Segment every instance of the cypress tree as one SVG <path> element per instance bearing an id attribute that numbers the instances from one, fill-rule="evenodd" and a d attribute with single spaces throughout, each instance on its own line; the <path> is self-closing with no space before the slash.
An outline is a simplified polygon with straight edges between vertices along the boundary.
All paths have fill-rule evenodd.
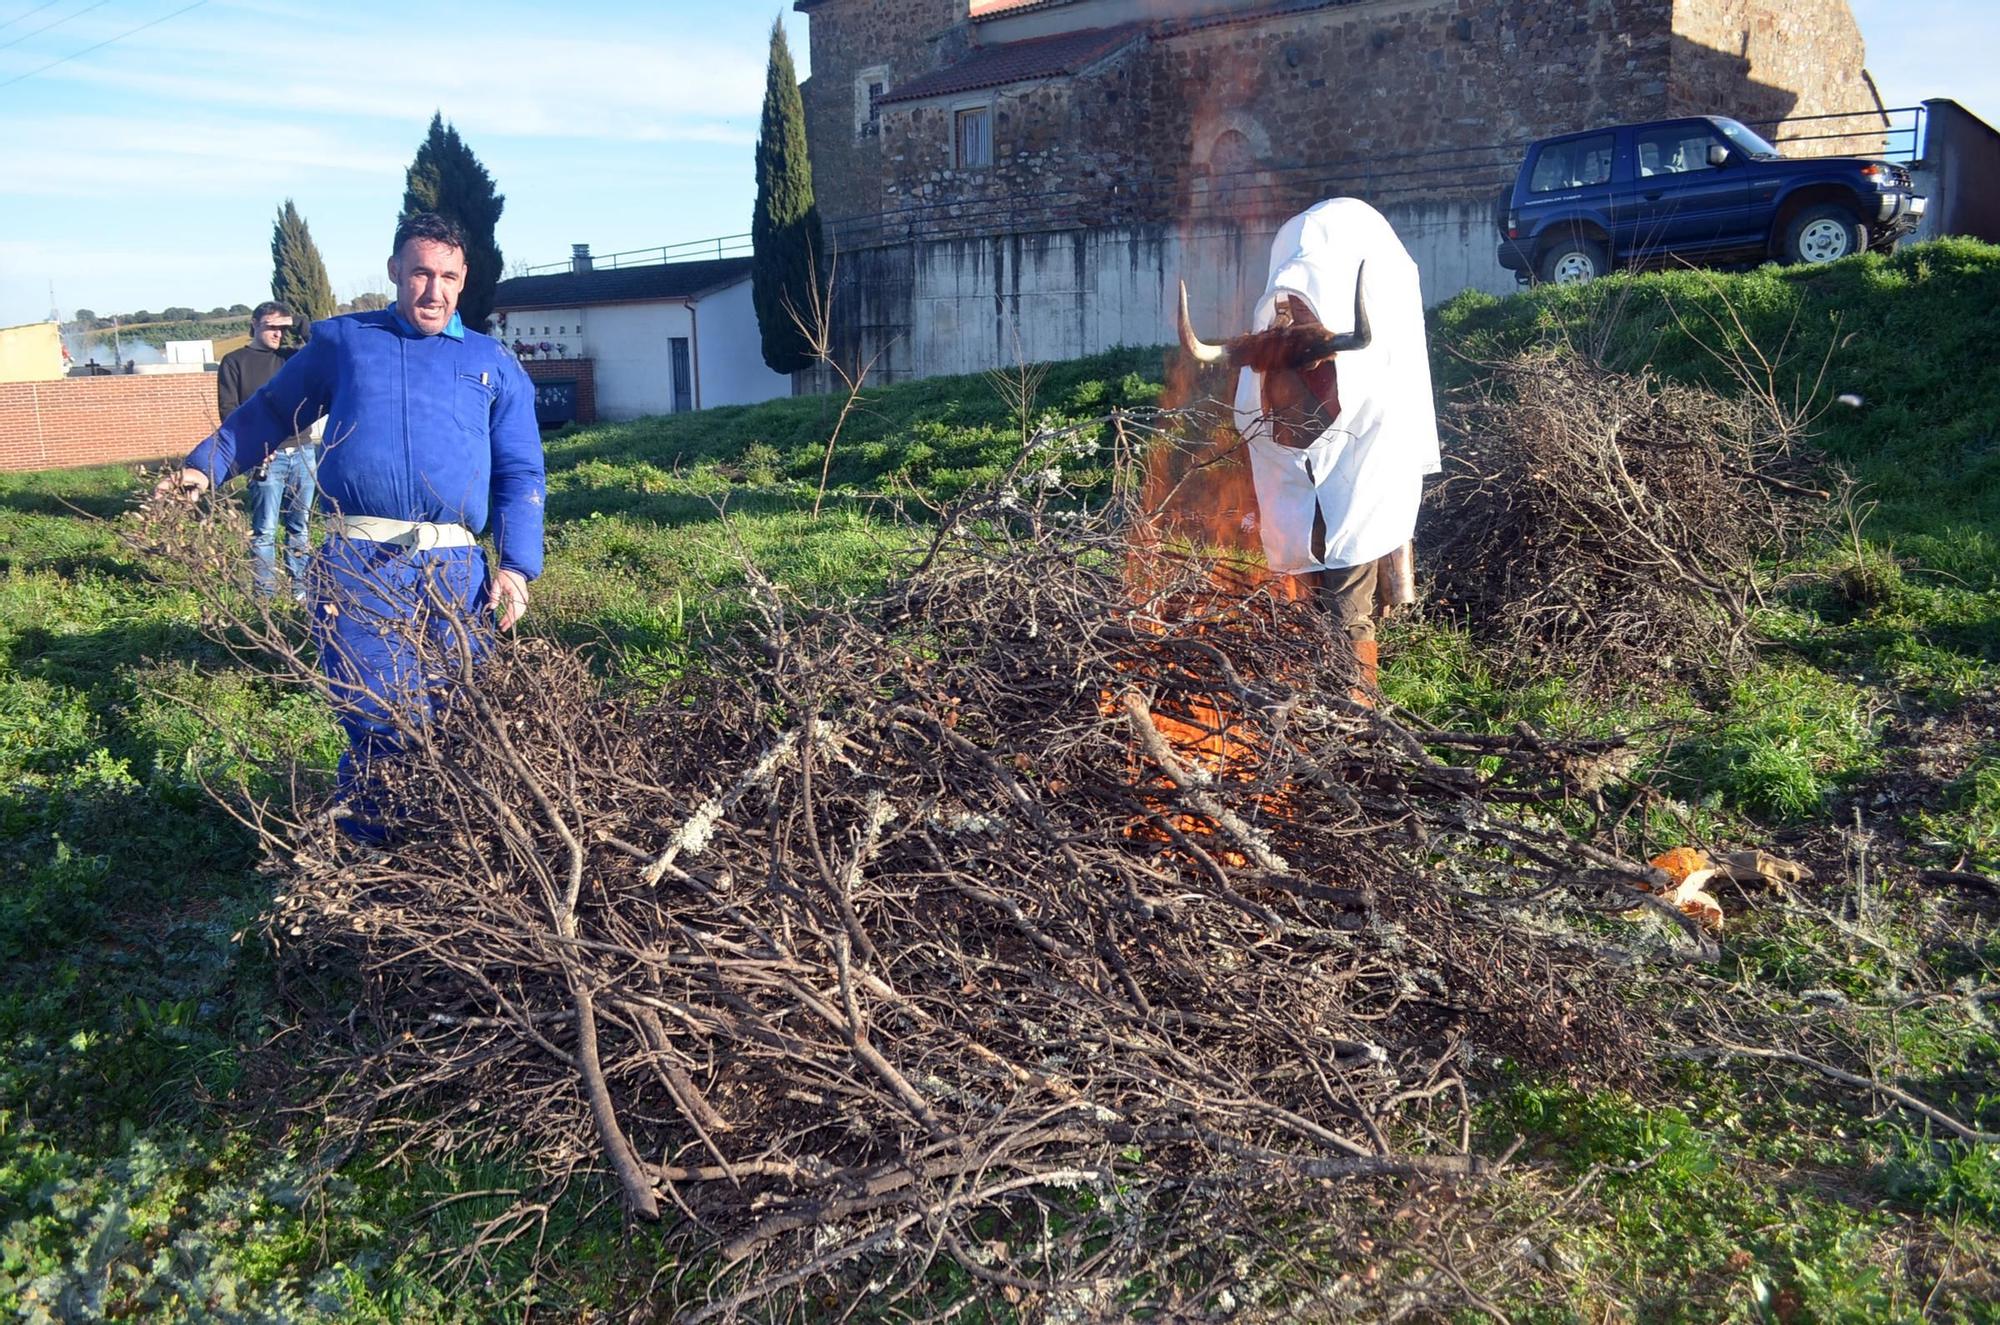
<path id="1" fill-rule="evenodd" d="M 760 327 L 763 358 L 774 372 L 791 373 L 812 365 L 816 358 L 812 345 L 796 323 L 798 318 L 811 319 L 825 306 L 826 264 L 808 154 L 802 97 L 781 19 L 773 23 L 759 143 L 755 152 L 757 193 L 752 225 L 753 255 L 753 302 Z"/>
<path id="2" fill-rule="evenodd" d="M 271 297 L 291 310 L 298 328 L 287 339 L 301 338 L 306 327 L 313 322 L 335 316 L 337 305 L 325 266 L 307 227 L 291 199 L 287 199 L 278 211 L 272 235 L 271 249 L 273 265 Z"/>
<path id="3" fill-rule="evenodd" d="M 483 332 L 487 327 L 503 265 L 495 231 L 506 199 L 496 191 L 490 174 L 439 111 L 435 115 L 407 173 L 402 213 L 434 212 L 456 222 L 465 234 L 467 273 L 458 308 L 465 325 Z"/>

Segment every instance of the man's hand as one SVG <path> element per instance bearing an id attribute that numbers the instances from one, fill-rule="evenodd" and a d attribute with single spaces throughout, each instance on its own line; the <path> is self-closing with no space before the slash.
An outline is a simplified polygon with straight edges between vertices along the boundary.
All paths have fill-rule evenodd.
<path id="1" fill-rule="evenodd" d="M 489 585 L 489 602 L 496 612 L 498 629 L 511 630 L 528 609 L 529 597 L 526 578 L 518 572 L 510 569 L 498 570 Z"/>
<path id="2" fill-rule="evenodd" d="M 154 488 L 154 498 L 193 501 L 209 489 L 211 481 L 204 472 L 191 468 L 182 468 L 178 472 L 170 471 L 163 475 Z"/>

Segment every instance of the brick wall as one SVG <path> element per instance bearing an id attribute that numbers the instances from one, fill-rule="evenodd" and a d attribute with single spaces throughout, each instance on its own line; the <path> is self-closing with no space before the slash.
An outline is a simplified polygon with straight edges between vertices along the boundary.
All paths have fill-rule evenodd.
<path id="1" fill-rule="evenodd" d="M 596 422 L 594 363 L 591 359 L 569 359 L 565 360 L 522 360 L 521 365 L 531 381 L 538 383 L 554 381 L 573 381 L 576 385 L 577 422 L 581 424 Z"/>
<path id="2" fill-rule="evenodd" d="M 0 471 L 23 471 L 151 460 L 184 454 L 218 426 L 215 377 L 207 373 L 81 377 L 39 382 L 0 383 Z"/>

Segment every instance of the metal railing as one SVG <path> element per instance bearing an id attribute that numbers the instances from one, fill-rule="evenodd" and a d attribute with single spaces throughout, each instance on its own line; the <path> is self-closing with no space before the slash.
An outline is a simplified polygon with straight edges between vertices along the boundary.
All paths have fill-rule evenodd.
<path id="1" fill-rule="evenodd" d="M 1919 106 L 1789 117 L 1777 120 L 1745 121 L 1748 126 L 1761 132 L 1771 128 L 1779 131 L 1763 135 L 1782 150 L 1787 144 L 1833 142 L 1852 145 L 1850 150 L 1859 155 L 1880 155 L 1889 160 L 1909 164 L 1922 156 L 1926 110 Z M 1783 133 L 1784 127 L 1831 128 L 1831 121 L 1872 120 L 1876 123 L 1842 132 Z"/>
<path id="2" fill-rule="evenodd" d="M 590 255 L 591 270 L 612 270 L 677 262 L 706 260 L 750 255 L 752 251 L 750 233 L 739 234 L 599 255 Z M 511 275 L 530 276 L 572 271 L 575 267 L 573 259 L 518 268 Z"/>

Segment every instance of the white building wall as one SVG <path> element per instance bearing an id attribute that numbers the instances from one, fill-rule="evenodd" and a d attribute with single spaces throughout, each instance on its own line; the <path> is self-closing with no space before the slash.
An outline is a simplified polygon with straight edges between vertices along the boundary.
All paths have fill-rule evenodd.
<path id="1" fill-rule="evenodd" d="M 697 305 L 699 404 L 704 408 L 726 405 L 751 404 L 791 394 L 791 377 L 772 372 L 763 360 L 761 336 L 752 299 L 752 282 L 747 279 L 701 299 Z"/>
<path id="2" fill-rule="evenodd" d="M 496 337 L 511 345 L 516 340 L 529 344 L 549 343 L 557 348 L 550 356 L 535 355 L 531 357 L 579 358 L 584 356 L 583 311 L 577 308 L 557 309 L 509 310 L 504 331 L 496 331 Z"/>
<path id="3" fill-rule="evenodd" d="M 1024 362 L 1066 360 L 1116 347 L 1172 343 L 1178 280 L 1187 280 L 1192 313 L 1205 335 L 1218 339 L 1241 332 L 1266 281 L 1272 230 L 1213 223 L 1184 228 L 1120 227 L 974 239 L 931 241 L 845 255 L 836 316 L 843 329 L 842 357 L 878 355 L 877 380 L 982 372 Z M 1498 238 L 1487 202 L 1404 204 L 1384 211 L 1418 266 L 1427 307 L 1471 288 L 1504 294 L 1517 289 L 1516 278 L 1496 261 Z"/>
<path id="4" fill-rule="evenodd" d="M 694 338 L 695 320 L 687 303 L 666 301 L 596 306 L 587 311 L 585 351 L 594 360 L 598 417 L 614 421 L 672 412 L 674 403 L 670 341 L 677 337 Z"/>

